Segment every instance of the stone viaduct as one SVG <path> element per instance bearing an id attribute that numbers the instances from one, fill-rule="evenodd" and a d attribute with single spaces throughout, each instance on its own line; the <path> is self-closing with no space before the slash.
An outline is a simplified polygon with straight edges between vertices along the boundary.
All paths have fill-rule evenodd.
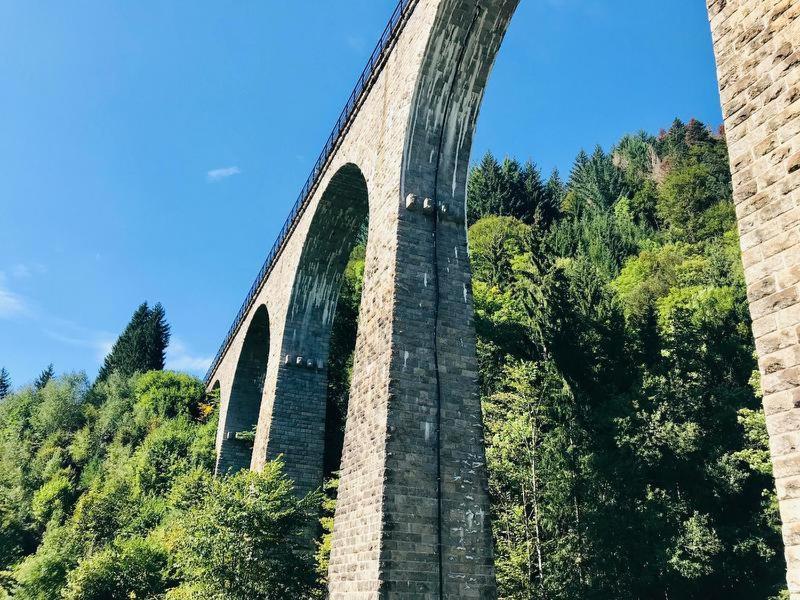
<path id="1" fill-rule="evenodd" d="M 344 270 L 362 222 L 368 219 L 365 271 L 329 574 L 331 598 L 493 598 L 495 591 L 486 476 L 465 223 L 466 178 L 474 129 L 488 75 L 518 0 L 401 0 L 205 379 L 209 389 L 220 390 L 221 410 L 218 437 L 218 472 L 260 467 L 280 454 L 300 493 L 319 487 L 322 481 L 329 337 Z M 753 323 L 763 378 L 764 400 L 782 517 L 791 598 L 800 599 L 800 5 L 796 0 L 708 0 Z M 257 426 L 254 448 L 235 436 Z"/>

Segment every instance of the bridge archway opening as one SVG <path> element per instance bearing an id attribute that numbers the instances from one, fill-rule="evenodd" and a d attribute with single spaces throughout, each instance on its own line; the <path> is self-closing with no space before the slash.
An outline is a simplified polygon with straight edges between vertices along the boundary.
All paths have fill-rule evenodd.
<path id="1" fill-rule="evenodd" d="M 252 456 L 254 432 L 257 425 L 268 361 L 270 339 L 269 328 L 269 315 L 265 305 L 261 305 L 254 314 L 247 331 L 235 373 L 223 427 L 221 448 L 218 456 L 216 470 L 217 474 L 231 474 L 250 467 Z"/>
<path id="2" fill-rule="evenodd" d="M 368 234 L 369 206 L 367 183 L 359 167 L 349 162 L 340 168 L 332 178 L 323 195 L 312 220 L 298 266 L 289 307 L 285 337 L 287 348 L 294 350 L 283 359 L 294 371 L 288 391 L 293 398 L 275 398 L 289 408 L 302 408 L 304 422 L 299 428 L 316 430 L 316 434 L 305 439 L 290 440 L 280 451 L 286 455 L 287 468 L 292 447 L 308 462 L 308 473 L 292 474 L 301 486 L 315 487 L 340 468 L 352 359 L 355 346 L 363 269 Z"/>

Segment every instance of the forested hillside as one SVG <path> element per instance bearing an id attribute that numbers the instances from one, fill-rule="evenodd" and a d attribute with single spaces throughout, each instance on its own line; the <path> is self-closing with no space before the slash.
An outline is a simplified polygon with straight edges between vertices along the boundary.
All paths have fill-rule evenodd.
<path id="1" fill-rule="evenodd" d="M 779 598 L 785 568 L 733 209 L 725 141 L 698 122 L 676 123 L 667 132 L 627 136 L 607 152 L 581 153 L 565 180 L 556 173 L 545 180 L 535 166 L 488 155 L 472 170 L 469 181 L 469 234 L 497 569 L 501 598 L 521 600 Z M 19 599 L 169 598 L 254 599 L 321 596 L 327 544 L 311 548 L 305 537 L 325 506 L 322 531 L 330 531 L 335 477 L 324 500 L 319 493 L 297 500 L 277 463 L 264 471 L 211 480 L 218 399 L 206 396 L 199 380 L 161 370 L 169 331 L 162 308 L 139 308 L 94 384 L 81 375 L 49 376 L 9 394 L 0 406 L 0 589 Z M 334 325 L 330 381 L 327 473 L 337 470 L 362 283 L 364 252 L 360 245 L 351 259 Z"/>
<path id="2" fill-rule="evenodd" d="M 309 545 L 307 532 L 319 517 L 321 497 L 317 494 L 295 499 L 290 482 L 283 477 L 280 463 L 270 463 L 263 473 L 244 473 L 216 480 L 212 479 L 219 398 L 205 396 L 203 382 L 187 375 L 162 371 L 169 330 L 162 306 L 138 308 L 92 385 L 83 374 L 49 377 L 6 397 L 0 404 L 0 597 L 30 600 L 217 599 L 304 597 L 318 589 L 313 546 Z"/>
<path id="3" fill-rule="evenodd" d="M 498 574 L 504 598 L 770 598 L 782 590 L 784 565 L 777 512 L 732 201 L 725 141 L 695 121 L 674 126 L 655 137 L 643 133 L 624 137 L 610 152 L 580 153 L 565 184 L 555 175 L 544 184 L 534 166 L 486 156 L 470 177 L 470 240 L 494 523 Z"/>

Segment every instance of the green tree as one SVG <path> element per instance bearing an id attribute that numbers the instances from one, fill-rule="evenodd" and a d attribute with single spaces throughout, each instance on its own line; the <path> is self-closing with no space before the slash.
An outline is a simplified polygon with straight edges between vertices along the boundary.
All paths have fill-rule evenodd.
<path id="1" fill-rule="evenodd" d="M 97 382 L 103 382 L 113 371 L 118 371 L 125 377 L 137 372 L 142 373 L 153 370 L 160 370 L 164 368 L 165 356 L 170 336 L 170 327 L 166 321 L 165 312 L 161 304 L 156 304 L 151 310 L 146 303 L 142 303 L 136 310 L 126 328 L 117 340 L 99 372 Z"/>
<path id="2" fill-rule="evenodd" d="M 724 191 L 708 166 L 702 163 L 681 166 L 671 172 L 664 181 L 660 188 L 657 204 L 657 212 L 659 220 L 666 224 L 678 239 L 696 242 L 711 236 L 721 235 L 734 224 L 733 208 L 728 199 L 728 194 Z"/>
<path id="3" fill-rule="evenodd" d="M 1 367 L 0 370 L 0 400 L 6 397 L 10 393 L 11 389 L 11 382 L 9 374 L 5 367 Z"/>
<path id="4" fill-rule="evenodd" d="M 565 208 L 577 214 L 586 209 L 590 208 L 599 209 L 611 207 L 620 197 L 627 193 L 628 188 L 622 171 L 615 166 L 611 156 L 606 154 L 598 145 L 591 156 L 581 151 L 575 161 L 570 176 L 567 195 L 565 199 Z"/>
<path id="5" fill-rule="evenodd" d="M 474 275 L 479 280 L 492 285 L 510 285 L 514 278 L 513 265 L 516 258 L 526 253 L 531 242 L 531 228 L 514 217 L 507 217 L 489 216 L 478 221 L 469 229 L 469 241 L 470 261 Z"/>
<path id="6" fill-rule="evenodd" d="M 480 164 L 472 169 L 468 180 L 467 199 L 467 223 L 471 225 L 481 218 L 490 215 L 515 217 L 527 224 L 546 228 L 558 216 L 558 206 L 554 188 L 550 188 L 542 181 L 541 174 L 537 167 L 530 161 L 523 166 L 515 159 L 507 158 L 500 164 L 492 154 L 487 152 Z"/>
<path id="7" fill-rule="evenodd" d="M 579 156 L 561 205 L 566 208 L 542 238 L 533 234 L 525 252 L 500 244 L 486 244 L 491 228 L 479 221 L 470 229 L 471 247 L 490 249 L 471 253 L 475 265 L 473 286 L 498 577 L 501 597 L 519 599 L 700 598 L 776 598 L 784 586 L 779 522 L 763 415 L 749 375 L 755 368 L 744 281 L 734 224 L 724 142 L 698 123 L 677 123 L 657 139 L 641 134 L 624 139 L 610 155 Z M 525 337 L 532 350 L 526 357 L 517 353 L 518 337 Z"/>
<path id="8" fill-rule="evenodd" d="M 76 568 L 69 573 L 66 588 L 62 596 L 66 600 L 99 600 L 131 598 L 152 599 L 163 598 L 163 594 L 170 588 L 172 582 L 169 572 L 169 558 L 165 548 L 152 540 L 133 537 L 98 552 L 90 555 L 79 562 Z"/>
<path id="9" fill-rule="evenodd" d="M 42 390 L 53 377 L 55 373 L 54 368 L 51 362 L 40 374 L 37 378 L 34 383 L 34 387 L 38 390 Z"/>
<path id="10" fill-rule="evenodd" d="M 315 562 L 309 536 L 309 525 L 317 516 L 321 499 L 316 492 L 299 499 L 295 494 L 290 481 L 284 477 L 281 463 L 271 462 L 259 473 L 244 471 L 228 478 L 217 479 L 212 484 L 210 493 L 199 506 L 190 510 L 181 521 L 182 533 L 176 559 L 186 581 L 191 581 L 200 589 L 203 598 L 226 599 L 250 598 L 257 599 L 273 599 L 306 596 L 313 587 L 315 579 Z"/>
<path id="11" fill-rule="evenodd" d="M 546 186 L 548 198 L 548 202 L 553 206 L 554 214 L 556 218 L 560 215 L 560 208 L 563 204 L 564 196 L 566 193 L 566 185 L 562 180 L 558 169 L 554 169 L 547 181 Z"/>

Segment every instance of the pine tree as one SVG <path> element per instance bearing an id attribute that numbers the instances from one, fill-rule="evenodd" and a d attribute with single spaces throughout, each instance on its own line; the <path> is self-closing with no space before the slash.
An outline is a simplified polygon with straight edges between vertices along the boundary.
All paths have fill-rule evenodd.
<path id="1" fill-rule="evenodd" d="M 539 224 L 547 226 L 557 214 L 549 204 L 547 190 L 536 165 L 529 161 L 522 167 L 517 160 L 507 157 L 500 164 L 491 153 L 487 152 L 480 164 L 471 171 L 468 183 L 467 209 L 469 226 L 485 216 L 512 216 L 530 225 Z"/>
<path id="2" fill-rule="evenodd" d="M 545 183 L 542 178 L 541 173 L 535 163 L 528 161 L 523 168 L 522 172 L 525 200 L 524 205 L 525 213 L 519 217 L 525 222 L 538 227 L 543 230 L 547 230 L 558 217 L 560 212 L 561 192 L 551 188 L 551 180 Z M 553 173 L 557 178 L 557 170 Z"/>
<path id="3" fill-rule="evenodd" d="M 611 157 L 604 152 L 599 145 L 590 157 L 582 150 L 576 159 L 571 173 L 568 188 L 573 197 L 571 209 L 578 214 L 586 207 L 598 208 L 603 209 L 611 206 L 628 191 L 622 171 L 614 165 Z"/>
<path id="4" fill-rule="evenodd" d="M 560 209 L 566 192 L 566 187 L 557 168 L 552 171 L 552 172 L 546 184 L 546 189 L 548 197 L 548 203 L 552 208 L 552 209 L 557 217 L 560 213 Z"/>
<path id="5" fill-rule="evenodd" d="M 472 170 L 468 181 L 467 208 L 468 225 L 472 225 L 482 217 L 492 214 L 501 214 L 505 193 L 503 182 L 503 172 L 500 164 L 491 153 L 487 152 L 479 165 Z"/>
<path id="6" fill-rule="evenodd" d="M 44 388 L 47 384 L 54 376 L 54 367 L 52 362 L 41 373 L 34 383 L 35 389 L 40 390 Z"/>
<path id="7" fill-rule="evenodd" d="M 676 118 L 668 131 L 662 131 L 658 138 L 659 153 L 663 155 L 667 154 L 680 159 L 684 158 L 688 154 L 687 133 L 687 127 L 681 120 Z"/>
<path id="8" fill-rule="evenodd" d="M 166 321 L 164 307 L 159 302 L 151 310 L 146 302 L 137 308 L 127 326 L 114 345 L 98 375 L 98 382 L 105 380 L 113 372 L 118 372 L 125 376 L 129 376 L 136 372 L 145 372 L 153 370 L 163 370 L 165 363 L 165 354 L 170 338 L 170 327 Z"/>
<path id="9" fill-rule="evenodd" d="M 166 320 L 166 313 L 161 303 L 157 303 L 150 312 L 150 317 L 148 327 L 148 345 L 149 357 L 148 355 L 149 370 L 163 370 L 165 366 L 166 354 L 166 349 L 169 343 L 170 337 L 170 327 Z"/>
<path id="10" fill-rule="evenodd" d="M 11 382 L 9 374 L 7 370 L 3 367 L 4 368 L 0 368 L 0 400 L 4 398 L 10 394 L 11 388 Z"/>

